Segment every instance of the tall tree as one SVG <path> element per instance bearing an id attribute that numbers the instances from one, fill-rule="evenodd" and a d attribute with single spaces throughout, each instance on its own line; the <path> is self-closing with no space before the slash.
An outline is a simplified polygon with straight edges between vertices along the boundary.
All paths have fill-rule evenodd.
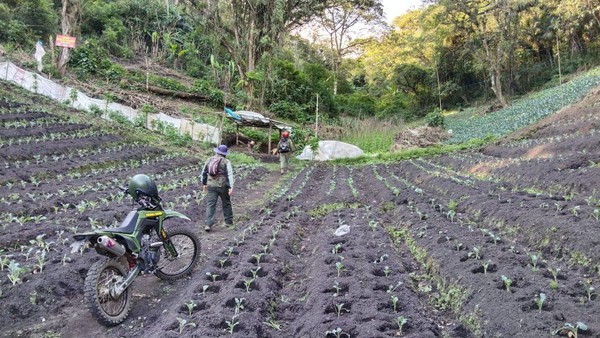
<path id="1" fill-rule="evenodd" d="M 523 12 L 535 5 L 536 0 L 440 0 L 439 2 L 446 8 L 449 20 L 454 24 L 456 28 L 464 32 L 468 38 L 464 47 L 473 50 L 480 61 L 483 67 L 487 68 L 491 89 L 502 106 L 508 106 L 505 91 L 507 87 L 506 82 L 510 82 L 510 77 L 515 66 L 514 52 L 518 41 L 517 38 L 519 30 L 520 16 Z"/>
<path id="2" fill-rule="evenodd" d="M 374 25 L 383 25 L 383 8 L 379 0 L 368 0 L 358 1 L 338 0 L 334 7 L 326 8 L 321 15 L 317 17 L 318 26 L 323 29 L 326 34 L 333 55 L 332 66 L 334 75 L 333 88 L 333 95 L 337 94 L 339 70 L 342 59 L 362 40 L 358 39 L 353 40 L 350 35 L 353 28 L 362 25 L 365 27 L 370 26 L 371 30 Z"/>
<path id="3" fill-rule="evenodd" d="M 257 67 L 263 56 L 272 53 L 277 47 L 282 45 L 285 34 L 311 20 L 318 14 L 335 5 L 337 0 L 196 0 L 187 0 L 191 9 L 199 12 L 205 22 L 206 29 L 211 30 L 222 47 L 228 52 L 231 59 L 235 62 L 242 87 L 250 99 L 254 96 L 254 79 L 262 77 L 257 72 Z M 363 0 L 352 0 L 357 3 Z"/>
<path id="4" fill-rule="evenodd" d="M 61 19 L 61 26 L 63 35 L 71 35 L 73 32 L 77 22 L 80 6 L 79 0 L 62 0 Z M 69 60 L 70 52 L 70 48 L 63 47 L 60 54 L 57 67 L 60 74 L 64 76 L 66 69 L 67 64 Z"/>

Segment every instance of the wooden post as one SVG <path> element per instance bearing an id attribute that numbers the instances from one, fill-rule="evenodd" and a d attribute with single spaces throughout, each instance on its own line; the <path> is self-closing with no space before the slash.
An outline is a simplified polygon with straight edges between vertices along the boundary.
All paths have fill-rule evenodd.
<path id="1" fill-rule="evenodd" d="M 269 127 L 268 140 L 268 153 L 271 154 L 271 139 L 272 125 L 273 124 L 269 123 Z"/>
<path id="2" fill-rule="evenodd" d="M 558 33 L 558 30 L 556 34 L 557 52 L 558 62 L 559 80 L 559 84 L 562 84 L 562 76 L 561 67 L 560 48 Z"/>
<path id="3" fill-rule="evenodd" d="M 318 139 L 318 133 L 319 111 L 319 95 L 317 92 L 316 103 L 316 118 L 315 131 L 315 135 Z"/>
<path id="4" fill-rule="evenodd" d="M 240 144 L 239 143 L 239 124 L 236 124 L 236 145 Z"/>

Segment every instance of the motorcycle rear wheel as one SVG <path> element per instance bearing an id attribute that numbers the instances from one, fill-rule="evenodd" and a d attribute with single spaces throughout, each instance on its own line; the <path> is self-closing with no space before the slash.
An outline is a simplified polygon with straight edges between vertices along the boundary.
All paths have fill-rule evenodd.
<path id="1" fill-rule="evenodd" d="M 175 280 L 180 279 L 191 273 L 194 267 L 198 262 L 201 250 L 199 239 L 195 233 L 189 229 L 182 227 L 175 227 L 168 230 L 168 236 L 175 247 L 178 254 L 176 257 L 171 256 L 167 249 L 163 248 L 162 254 L 158 263 L 158 268 L 155 272 L 156 276 L 164 280 Z"/>
<path id="2" fill-rule="evenodd" d="M 90 268 L 87 274 L 84 285 L 84 297 L 88 307 L 93 316 L 97 321 L 106 326 L 114 326 L 123 322 L 128 315 L 131 309 L 131 293 L 129 288 L 124 290 L 122 294 L 115 298 L 111 294 L 116 284 L 123 281 L 126 277 L 128 273 L 124 266 L 114 259 L 104 259 L 93 264 Z"/>

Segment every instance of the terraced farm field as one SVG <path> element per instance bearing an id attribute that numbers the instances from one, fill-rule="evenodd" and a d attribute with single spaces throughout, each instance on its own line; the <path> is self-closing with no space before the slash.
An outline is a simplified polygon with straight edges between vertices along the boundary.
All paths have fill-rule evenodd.
<path id="1" fill-rule="evenodd" d="M 523 132 L 475 151 L 405 161 L 358 166 L 323 164 L 308 164 L 283 177 L 263 166 L 236 167 L 235 228 L 219 227 L 209 234 L 200 232 L 204 207 L 198 179 L 203 157 L 169 151 L 131 139 L 98 123 L 88 123 L 80 113 L 65 112 L 45 101 L 34 104 L 12 97 L 0 100 L 0 221 L 2 225 L 0 251 L 0 324 L 6 337 L 135 337 L 139 336 L 254 337 L 547 337 L 555 334 L 600 337 L 600 252 L 600 100 L 593 94 L 579 104 L 554 115 Z M 135 281 L 133 312 L 123 324 L 109 329 L 96 323 L 83 304 L 83 281 L 88 268 L 99 257 L 95 252 L 69 253 L 71 232 L 116 223 L 133 207 L 112 188 L 140 171 L 156 179 L 167 207 L 183 212 L 194 220 L 185 225 L 198 230 L 203 248 L 202 262 L 188 279 L 169 283 L 148 275 Z M 335 236 L 338 228 L 350 230 L 345 235 Z"/>

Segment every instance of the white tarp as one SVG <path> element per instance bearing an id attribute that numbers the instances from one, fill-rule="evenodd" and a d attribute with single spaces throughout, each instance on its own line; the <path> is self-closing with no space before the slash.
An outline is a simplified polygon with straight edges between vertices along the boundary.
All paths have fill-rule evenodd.
<path id="1" fill-rule="evenodd" d="M 319 141 L 319 148 L 313 153 L 309 146 L 306 146 L 301 154 L 296 157 L 297 159 L 304 160 L 311 160 L 324 161 L 345 158 L 352 158 L 364 155 L 364 153 L 361 149 L 354 145 L 338 141 L 329 140 L 327 141 Z"/>
<path id="2" fill-rule="evenodd" d="M 73 88 L 60 85 L 38 74 L 30 72 L 18 67 L 10 62 L 0 62 L 0 79 L 12 82 L 30 91 L 47 96 L 55 100 L 63 103 L 67 102 L 76 109 L 83 110 L 89 110 L 94 106 L 102 110 L 116 111 L 120 113 L 131 121 L 134 121 L 138 115 L 138 111 L 130 107 L 117 103 L 112 102 L 107 105 L 106 100 L 91 98 L 85 94 Z M 182 133 L 188 132 L 191 136 L 193 140 L 199 140 L 215 144 L 219 143 L 219 129 L 210 125 L 192 122 L 186 119 L 174 118 L 162 113 L 157 114 L 149 114 L 148 121 L 157 119 L 170 124 Z M 151 128 L 151 124 L 148 122 L 147 127 Z M 106 113 L 103 117 L 108 118 Z"/>

